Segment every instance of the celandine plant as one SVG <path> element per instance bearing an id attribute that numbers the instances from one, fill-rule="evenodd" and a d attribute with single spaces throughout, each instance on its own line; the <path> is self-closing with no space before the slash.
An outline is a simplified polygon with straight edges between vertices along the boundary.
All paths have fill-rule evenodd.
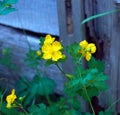
<path id="1" fill-rule="evenodd" d="M 48 65 L 55 64 L 58 68 L 64 75 L 67 79 L 65 83 L 64 96 L 61 96 L 57 101 L 51 100 L 50 95 L 54 93 L 54 89 L 55 87 L 54 82 L 49 79 L 42 76 L 41 76 L 39 72 L 37 73 L 36 71 L 36 74 L 33 80 L 34 81 L 29 82 L 30 86 L 28 85 L 25 89 L 22 85 L 20 86 L 19 84 L 20 89 L 15 89 L 18 90 L 22 89 L 21 91 L 26 93 L 21 97 L 17 97 L 15 93 L 15 90 L 13 89 L 11 94 L 6 97 L 7 104 L 6 107 L 10 110 L 14 109 L 19 110 L 20 108 L 19 114 L 34 115 L 44 115 L 42 114 L 49 115 L 94 115 L 96 114 L 92 105 L 91 100 L 93 96 L 98 96 L 100 92 L 106 90 L 107 88 L 106 82 L 107 78 L 103 71 L 103 64 L 101 61 L 97 61 L 92 55 L 97 51 L 96 47 L 94 43 L 89 43 L 85 40 L 84 40 L 79 43 L 74 42 L 69 46 L 68 46 L 66 50 L 72 57 L 74 64 L 74 72 L 73 74 L 67 73 L 60 67 L 58 63 L 66 61 L 66 57 L 67 58 L 65 54 L 63 54 L 64 48 L 60 42 L 55 40 L 55 38 L 50 35 L 46 35 L 44 39 L 43 36 L 40 40 L 40 48 L 36 51 L 30 51 L 31 55 L 33 56 L 32 59 L 36 58 L 36 61 L 43 60 L 45 60 L 45 65 L 50 66 Z M 80 103 L 79 97 L 82 97 L 84 100 L 89 102 L 92 112 L 82 112 L 82 106 Z M 88 68 L 84 68 L 82 62 L 84 58 L 87 60 L 88 64 Z M 112 113 L 108 110 L 104 111 L 106 112 L 100 112 L 100 115 L 109 115 Z M 33 100 L 38 100 L 40 101 L 34 102 L 33 104 Z M 42 95 L 46 98 L 44 98 L 40 99 Z M 30 58 L 29 55 L 28 54 L 28 59 Z M 16 113 L 19 111 L 13 111 Z M 30 59 L 30 64 L 31 62 L 32 64 L 31 59 Z M 48 100 L 46 104 L 46 101 L 43 100 Z"/>

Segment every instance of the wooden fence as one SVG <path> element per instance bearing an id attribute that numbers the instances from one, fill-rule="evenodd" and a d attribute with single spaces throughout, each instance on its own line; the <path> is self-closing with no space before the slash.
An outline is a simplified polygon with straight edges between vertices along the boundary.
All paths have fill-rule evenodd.
<path id="1" fill-rule="evenodd" d="M 105 62 L 105 71 L 109 78 L 108 82 L 109 86 L 109 90 L 107 92 L 110 97 L 111 102 L 113 102 L 118 99 L 120 98 L 120 86 L 119 88 L 120 80 L 120 63 L 119 59 L 120 55 L 120 50 L 119 52 L 120 47 L 119 42 L 120 44 L 120 12 L 118 12 L 113 14 L 109 15 L 87 22 L 84 26 L 86 33 L 86 39 L 91 42 L 95 42 L 97 46 L 97 50 L 96 57 L 99 59 L 103 59 Z M 108 11 L 114 10 L 120 8 L 120 0 L 93 0 L 57 0 L 58 9 L 60 37 L 63 42 L 65 46 L 68 45 L 74 41 L 78 41 L 82 40 L 82 37 L 80 33 L 80 23 L 83 19 L 99 13 L 102 13 Z M 107 94 L 103 94 L 99 97 L 100 101 L 100 104 L 105 106 L 103 107 L 108 107 L 108 96 L 105 95 Z M 68 71 L 72 71 L 71 61 L 69 58 L 69 61 L 62 67 Z M 114 107 L 116 111 L 116 112 L 120 112 L 120 102 L 118 102 Z M 71 10 L 69 12 L 69 8 L 70 6 Z M 70 27 L 72 28 L 70 31 Z"/>

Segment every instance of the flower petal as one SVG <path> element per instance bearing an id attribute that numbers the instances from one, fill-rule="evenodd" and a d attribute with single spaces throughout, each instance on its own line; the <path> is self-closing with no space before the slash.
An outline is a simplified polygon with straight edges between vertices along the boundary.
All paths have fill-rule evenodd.
<path id="1" fill-rule="evenodd" d="M 51 59 L 52 55 L 51 53 L 44 53 L 43 55 L 43 59 L 47 60 L 50 59 Z"/>
<path id="2" fill-rule="evenodd" d="M 52 47 L 53 51 L 57 51 L 62 49 L 63 48 L 60 42 L 56 41 L 54 43 L 53 41 Z"/>
<path id="3" fill-rule="evenodd" d="M 87 48 L 85 49 L 91 53 L 95 53 L 96 52 L 96 48 L 95 44 L 91 43 L 87 45 L 89 46 L 85 47 Z"/>
<path id="4" fill-rule="evenodd" d="M 60 51 L 57 51 L 52 54 L 52 59 L 53 61 L 57 61 L 61 58 L 62 58 L 63 55 L 62 54 Z"/>
<path id="5" fill-rule="evenodd" d="M 50 44 L 54 42 L 55 38 L 48 34 L 49 35 L 46 35 L 45 39 L 44 44 Z"/>
<path id="6" fill-rule="evenodd" d="M 86 52 L 85 57 L 87 61 L 90 61 L 92 55 L 90 54 L 92 53 Z"/>
<path id="7" fill-rule="evenodd" d="M 42 46 L 42 52 L 44 53 L 48 53 L 52 52 L 52 46 L 50 44 L 46 44 Z"/>
<path id="8" fill-rule="evenodd" d="M 79 43 L 80 47 L 84 49 L 85 48 L 87 47 L 88 43 L 86 40 L 84 40 Z"/>

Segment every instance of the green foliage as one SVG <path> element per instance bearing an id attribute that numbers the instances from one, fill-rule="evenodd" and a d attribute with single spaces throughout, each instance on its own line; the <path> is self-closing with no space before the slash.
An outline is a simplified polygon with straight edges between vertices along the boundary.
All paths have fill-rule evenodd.
<path id="1" fill-rule="evenodd" d="M 17 87 L 15 88 L 19 89 L 17 91 L 20 96 L 25 96 L 25 100 L 24 101 L 25 105 L 27 105 L 31 103 L 36 97 L 36 96 L 40 95 L 41 96 L 49 95 L 53 93 L 56 85 L 54 81 L 49 78 L 47 78 L 36 75 L 36 77 L 35 75 L 32 81 L 28 81 L 26 78 L 22 78 L 17 84 Z"/>
<path id="2" fill-rule="evenodd" d="M 26 54 L 26 58 L 25 61 L 28 65 L 28 66 L 32 68 L 36 68 L 39 64 L 38 56 L 36 54 L 36 50 L 28 50 L 30 51 Z"/>
<path id="3" fill-rule="evenodd" d="M 99 72 L 104 72 L 104 68 L 105 70 L 104 66 L 104 62 L 100 60 L 96 60 L 93 56 L 90 61 L 88 63 L 88 67 L 91 68 L 97 68 Z"/>
<path id="4" fill-rule="evenodd" d="M 44 37 L 40 37 L 40 44 L 38 45 L 43 46 L 45 38 Z"/>
<path id="5" fill-rule="evenodd" d="M 11 55 L 12 53 L 10 48 L 3 48 L 2 51 L 2 56 L 0 60 L 0 62 L 3 66 L 4 65 L 13 70 L 17 70 L 16 69 L 15 63 L 14 65 L 12 59 Z"/>
<path id="6" fill-rule="evenodd" d="M 105 110 L 107 111 L 102 112 L 104 111 L 99 112 L 99 115 L 113 115 L 112 111 L 109 111 Z"/>
<path id="7" fill-rule="evenodd" d="M 44 115 L 49 115 L 47 111 L 47 108 L 45 104 L 37 104 L 39 105 L 34 105 L 28 108 L 28 110 L 30 114 L 28 115 L 41 115 L 39 114 Z"/>
<path id="8" fill-rule="evenodd" d="M 94 96 L 98 96 L 100 92 L 100 91 L 108 89 L 107 88 L 107 86 L 105 82 L 107 80 L 107 76 L 103 73 L 102 72 L 100 73 L 97 68 L 93 68 L 95 69 L 87 69 L 83 71 L 78 70 L 80 69 L 75 69 L 76 73 L 77 73 L 74 79 L 70 80 L 66 83 L 66 89 L 67 93 L 71 93 L 71 91 L 75 93 L 72 93 L 72 95 L 80 94 L 84 99 L 87 99 L 87 96 L 85 91 L 84 91 L 86 87 L 86 89 L 88 94 L 91 99 Z"/>
<path id="9" fill-rule="evenodd" d="M 12 5 L 17 3 L 19 1 L 17 0 L 2 0 L 4 1 L 0 1 L 0 15 L 5 15 L 10 13 L 11 12 L 16 11 L 16 9 L 12 7 Z"/>
<path id="10" fill-rule="evenodd" d="M 77 63 L 78 63 L 78 61 L 81 56 L 80 52 L 79 54 L 80 47 L 78 43 L 75 42 L 70 45 L 66 47 L 68 48 L 65 50 L 71 55 L 74 62 Z"/>

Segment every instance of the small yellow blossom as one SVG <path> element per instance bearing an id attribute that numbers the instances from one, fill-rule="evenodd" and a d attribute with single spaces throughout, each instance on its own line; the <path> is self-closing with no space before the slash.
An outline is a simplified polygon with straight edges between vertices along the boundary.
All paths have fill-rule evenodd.
<path id="1" fill-rule="evenodd" d="M 62 46 L 60 42 L 56 41 L 53 41 L 56 39 L 54 38 L 49 35 L 48 34 L 45 38 L 44 45 L 43 43 L 42 49 L 43 57 L 42 55 L 43 59 L 47 60 L 50 59 L 54 61 L 58 61 L 59 59 L 63 59 L 63 55 L 61 50 L 62 50 L 63 47 Z"/>
<path id="2" fill-rule="evenodd" d="M 38 50 L 36 53 L 38 56 L 41 55 L 41 52 Z"/>
<path id="3" fill-rule="evenodd" d="M 88 61 L 90 61 L 90 60 L 92 56 L 92 54 L 96 52 L 96 47 L 94 43 L 87 44 L 89 43 L 85 40 L 84 40 L 79 43 L 80 47 L 79 53 L 81 53 L 83 57 L 86 57 L 84 58 Z"/>
<path id="4" fill-rule="evenodd" d="M 88 42 L 85 40 L 84 40 L 79 43 L 79 44 L 81 48 L 86 48 L 88 46 Z"/>
<path id="5" fill-rule="evenodd" d="M 54 42 L 55 38 L 48 34 L 49 35 L 46 35 L 45 39 L 44 44 L 50 44 Z"/>
<path id="6" fill-rule="evenodd" d="M 86 52 L 85 57 L 87 61 L 90 61 L 92 55 L 90 54 L 92 53 Z"/>
<path id="7" fill-rule="evenodd" d="M 7 106 L 5 107 L 10 108 L 13 106 L 10 104 L 14 103 L 14 102 L 17 97 L 15 94 L 15 89 L 12 89 L 11 94 L 6 97 L 7 105 Z"/>
<path id="8" fill-rule="evenodd" d="M 96 52 L 96 48 L 95 44 L 91 43 L 87 45 L 86 50 L 92 53 L 95 53 Z"/>
<path id="9" fill-rule="evenodd" d="M 63 54 L 62 57 L 62 59 L 65 59 L 66 57 L 67 56 Z"/>
<path id="10" fill-rule="evenodd" d="M 53 41 L 52 48 L 55 52 L 56 51 L 61 50 L 63 48 L 60 42 L 56 41 L 54 43 Z"/>

